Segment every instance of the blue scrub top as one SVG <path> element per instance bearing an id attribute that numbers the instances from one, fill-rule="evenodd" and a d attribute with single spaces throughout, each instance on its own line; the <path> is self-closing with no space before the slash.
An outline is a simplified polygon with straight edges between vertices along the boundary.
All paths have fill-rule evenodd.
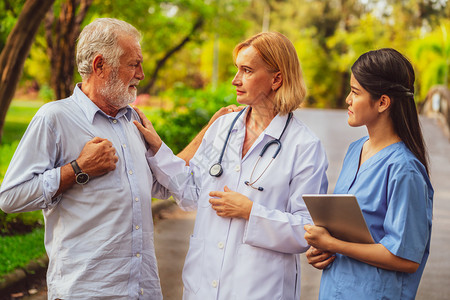
<path id="1" fill-rule="evenodd" d="M 344 161 L 342 169 L 335 188 L 334 194 L 354 194 L 357 198 L 369 229 L 376 243 L 382 243 L 392 254 L 419 263 L 420 267 L 414 274 L 384 270 L 339 254 L 331 265 L 322 274 L 319 299 L 414 299 L 429 254 L 432 218 L 432 212 L 433 190 L 424 166 L 419 161 L 402 142 L 395 143 L 383 149 L 363 163 L 358 170 L 362 147 L 369 137 L 364 137 L 350 145 Z"/>

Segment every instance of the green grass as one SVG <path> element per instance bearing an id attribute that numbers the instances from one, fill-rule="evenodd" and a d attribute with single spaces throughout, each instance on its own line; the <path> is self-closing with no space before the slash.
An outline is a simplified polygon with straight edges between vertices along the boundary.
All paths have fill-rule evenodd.
<path id="1" fill-rule="evenodd" d="M 10 144 L 17 140 L 20 140 L 33 116 L 35 115 L 37 111 L 44 103 L 40 101 L 34 101 L 14 100 L 11 104 L 6 116 L 5 124 L 3 130 L 2 145 Z"/>
<path id="2" fill-rule="evenodd" d="M 11 236 L 0 236 L 0 277 L 13 271 L 17 268 L 24 267 L 32 260 L 43 256 L 45 252 L 44 241 L 44 228 L 35 228 L 31 233 Z M 2 143 L 0 145 L 0 185 L 6 171 L 19 142 L 32 118 L 38 110 L 44 103 L 40 101 L 34 101 L 14 100 L 8 110 L 3 131 Z M 0 226 L 7 226 L 3 222 L 16 222 L 19 217 L 23 224 L 30 224 L 37 221 L 42 224 L 42 213 L 39 211 L 27 213 L 11 214 L 6 215 L 0 210 Z"/>
<path id="3" fill-rule="evenodd" d="M 44 228 L 37 228 L 30 233 L 25 235 L 5 236 L 0 238 L 0 277 L 14 271 L 16 268 L 25 267 L 31 260 L 39 258 L 43 256 L 45 252 L 44 241 Z"/>
<path id="4" fill-rule="evenodd" d="M 2 181 L 10 162 L 17 147 L 19 142 L 18 139 L 10 144 L 6 144 L 0 145 L 0 185 Z"/>
<path id="5" fill-rule="evenodd" d="M 17 146 L 33 116 L 35 115 L 37 111 L 44 103 L 40 101 L 36 101 L 14 100 L 11 105 L 7 113 L 3 130 L 3 134 L 2 141 L 0 145 L 0 185 L 10 161 L 17 147 Z"/>

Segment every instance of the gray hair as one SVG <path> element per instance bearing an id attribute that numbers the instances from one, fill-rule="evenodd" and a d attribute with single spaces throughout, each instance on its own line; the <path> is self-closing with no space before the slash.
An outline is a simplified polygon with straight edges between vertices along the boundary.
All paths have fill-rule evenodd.
<path id="1" fill-rule="evenodd" d="M 86 26 L 82 31 L 78 39 L 76 59 L 79 74 L 80 74 L 83 80 L 87 79 L 92 73 L 92 63 L 94 59 L 98 54 L 102 55 L 106 63 L 110 64 L 114 67 L 118 67 L 120 57 L 123 53 L 123 49 L 118 44 L 118 37 L 125 35 L 135 37 L 137 41 L 140 41 L 141 36 L 138 30 L 130 24 L 121 20 L 110 18 L 98 18 Z"/>

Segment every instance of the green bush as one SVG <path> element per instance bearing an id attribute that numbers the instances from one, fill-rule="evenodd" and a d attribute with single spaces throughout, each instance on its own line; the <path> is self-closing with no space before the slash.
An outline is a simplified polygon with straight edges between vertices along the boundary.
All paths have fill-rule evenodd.
<path id="1" fill-rule="evenodd" d="M 170 98 L 174 105 L 173 110 L 161 109 L 153 110 L 148 116 L 159 134 L 166 144 L 176 153 L 180 152 L 196 135 L 208 122 L 214 113 L 223 106 L 227 106 L 231 104 L 237 104 L 234 87 L 229 84 L 224 84 L 215 89 L 210 88 L 203 90 L 193 89 L 182 86 L 175 87 L 171 92 L 167 92 L 162 96 Z"/>
<path id="2" fill-rule="evenodd" d="M 23 213 L 15 213 L 7 214 L 1 211 L 0 212 L 0 236 L 12 235 L 17 234 L 23 234 L 31 232 L 34 228 L 43 227 L 44 223 L 43 215 L 41 210 Z"/>
<path id="3" fill-rule="evenodd" d="M 46 85 L 44 85 L 40 88 L 39 93 L 39 98 L 46 102 L 53 100 L 55 100 L 55 94 L 53 90 L 50 86 Z"/>

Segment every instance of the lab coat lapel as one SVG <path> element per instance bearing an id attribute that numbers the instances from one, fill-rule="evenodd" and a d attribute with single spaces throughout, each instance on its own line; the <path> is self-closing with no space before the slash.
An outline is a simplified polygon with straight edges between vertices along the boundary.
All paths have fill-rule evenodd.
<path id="1" fill-rule="evenodd" d="M 251 153 L 255 151 L 261 151 L 262 147 L 271 140 L 279 138 L 282 131 L 287 120 L 288 115 L 280 116 L 278 113 L 272 120 L 265 130 L 260 134 L 242 160 L 244 162 Z M 243 127 L 243 135 L 241 143 L 241 149 L 240 154 L 242 158 L 242 148 L 245 136 L 246 127 L 244 122 Z M 261 147 L 260 144 L 264 144 Z M 259 155 L 259 152 L 256 154 Z"/>

